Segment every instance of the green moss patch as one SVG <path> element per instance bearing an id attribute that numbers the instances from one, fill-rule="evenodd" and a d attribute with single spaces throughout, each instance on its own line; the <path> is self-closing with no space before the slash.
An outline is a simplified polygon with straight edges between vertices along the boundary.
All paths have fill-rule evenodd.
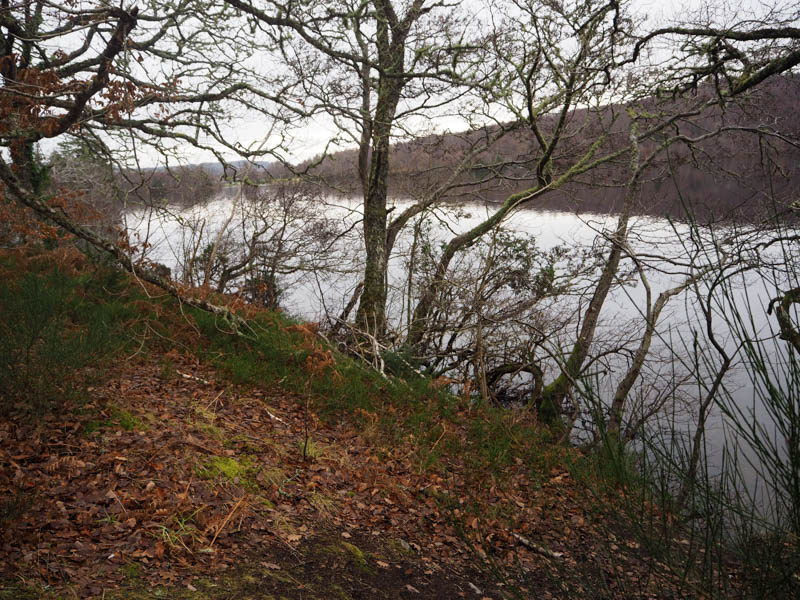
<path id="1" fill-rule="evenodd" d="M 212 456 L 206 462 L 197 468 L 197 475 L 205 479 L 217 479 L 222 478 L 249 489 L 255 489 L 259 488 L 256 478 L 258 470 L 252 457 L 248 456 L 243 456 L 238 460 L 231 457 Z"/>

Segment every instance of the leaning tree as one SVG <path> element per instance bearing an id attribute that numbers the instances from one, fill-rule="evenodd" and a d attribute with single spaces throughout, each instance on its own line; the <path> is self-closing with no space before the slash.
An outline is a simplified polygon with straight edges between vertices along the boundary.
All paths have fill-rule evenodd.
<path id="1" fill-rule="evenodd" d="M 205 150 L 223 160 L 233 151 L 245 156 L 270 153 L 273 144 L 263 143 L 256 152 L 239 146 L 225 126 L 233 111 L 249 110 L 269 100 L 276 87 L 264 78 L 244 81 L 237 65 L 252 59 L 252 50 L 241 39 L 245 32 L 232 26 L 236 18 L 230 8 L 196 0 L 148 3 L 145 8 L 115 8 L 100 0 L 64 3 L 45 0 L 25 0 L 0 7 L 0 34 L 2 38 L 0 101 L 0 185 L 4 206 L 11 202 L 27 207 L 48 223 L 53 223 L 114 255 L 126 268 L 178 295 L 180 290 L 135 259 L 128 244 L 120 243 L 119 233 L 104 236 L 82 224 L 69 210 L 65 194 L 52 188 L 47 165 L 38 149 L 52 141 L 71 138 L 80 142 L 77 146 L 99 154 L 119 166 L 153 165 L 177 155 L 187 144 Z M 207 302 L 197 300 L 196 305 L 213 309 Z"/>
<path id="2" fill-rule="evenodd" d="M 557 351 L 557 375 L 546 385 L 535 385 L 540 417 L 551 424 L 558 421 L 564 404 L 588 363 L 603 306 L 618 276 L 621 261 L 631 256 L 628 240 L 631 216 L 637 212 L 643 178 L 650 178 L 668 150 L 677 146 L 696 148 L 723 133 L 748 131 L 757 136 L 780 135 L 766 122 L 749 127 L 717 121 L 709 127 L 708 114 L 764 82 L 769 76 L 792 69 L 799 62 L 797 30 L 790 25 L 797 17 L 772 11 L 769 23 L 744 20 L 721 27 L 709 22 L 644 31 L 620 2 L 596 3 L 582 0 L 560 3 L 541 3 L 528 0 L 509 3 L 514 27 L 501 23 L 493 39 L 499 66 L 493 89 L 487 99 L 487 108 L 503 102 L 503 113 L 528 132 L 532 141 L 525 173 L 497 174 L 523 182 L 524 188 L 512 194 L 485 220 L 451 239 L 442 250 L 436 267 L 418 299 L 406 342 L 423 358 L 435 329 L 432 316 L 448 289 L 450 264 L 458 253 L 470 248 L 522 206 L 535 207 L 537 199 L 555 194 L 566 200 L 576 185 L 602 185 L 603 194 L 616 187 L 621 198 L 616 226 L 603 234 L 607 248 L 598 264 L 595 282 L 585 297 L 570 347 Z M 618 428 L 619 408 L 641 370 L 641 360 L 649 351 L 652 328 L 665 302 L 692 283 L 692 278 L 660 299 L 652 308 L 633 368 L 616 392 L 613 426 Z M 542 358 L 531 355 L 525 368 L 531 368 Z"/>

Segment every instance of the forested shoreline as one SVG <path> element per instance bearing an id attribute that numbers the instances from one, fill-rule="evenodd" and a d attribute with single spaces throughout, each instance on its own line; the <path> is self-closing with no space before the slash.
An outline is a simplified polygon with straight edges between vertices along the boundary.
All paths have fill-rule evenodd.
<path id="1" fill-rule="evenodd" d="M 289 597 L 453 597 L 526 598 L 540 590 L 545 597 L 794 597 L 800 586 L 800 211 L 800 12 L 792 1 L 740 5 L 724 0 L 657 16 L 636 0 L 492 0 L 488 3 L 428 0 L 151 0 L 140 6 L 93 0 L 19 0 L 0 9 L 0 597 L 142 598 L 151 584 L 171 598 L 249 597 L 271 580 L 268 593 Z M 302 293 L 316 301 L 314 316 L 296 319 L 289 301 Z M 576 225 L 581 235 L 562 237 L 558 227 Z"/>

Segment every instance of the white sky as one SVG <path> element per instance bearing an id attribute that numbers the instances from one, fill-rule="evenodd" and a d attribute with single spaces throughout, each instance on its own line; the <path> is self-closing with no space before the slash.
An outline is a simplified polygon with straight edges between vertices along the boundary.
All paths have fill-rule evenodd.
<path id="1" fill-rule="evenodd" d="M 633 0 L 630 7 L 636 15 L 647 18 L 643 29 L 650 29 L 677 20 L 683 20 L 690 14 L 709 7 L 711 3 L 700 0 Z M 296 131 L 291 148 L 291 160 L 302 160 L 313 157 L 321 152 L 327 142 L 339 133 L 330 118 L 318 117 L 300 130 Z M 254 147 L 260 144 L 270 129 L 270 123 L 264 118 L 254 115 L 250 117 L 231 120 L 228 126 L 228 140 L 238 142 L 247 147 Z M 756 0 L 744 0 L 736 2 L 731 0 L 722 0 L 723 13 L 722 20 L 727 20 L 737 13 L 741 19 L 749 11 L 764 12 L 768 5 Z M 189 163 L 207 162 L 216 160 L 212 153 L 186 145 L 182 152 L 184 160 Z M 465 122 L 455 118 L 445 118 L 437 121 L 437 129 L 441 131 L 447 129 L 456 131 L 465 129 Z M 141 163 L 145 166 L 151 166 L 160 161 L 152 150 L 140 148 Z M 56 142 L 42 143 L 42 149 L 47 153 L 55 146 Z M 225 151 L 225 155 L 232 160 L 238 159 L 233 152 Z M 485 9 L 486 5 L 467 0 L 467 4 L 472 3 Z"/>
<path id="2" fill-rule="evenodd" d="M 653 29 L 671 22 L 682 21 L 699 11 L 709 10 L 712 5 L 723 7 L 714 9 L 715 14 L 724 21 L 747 18 L 748 13 L 763 13 L 771 3 L 758 0 L 721 0 L 713 3 L 703 0 L 632 0 L 630 7 L 634 14 L 646 19 L 643 29 Z M 292 159 L 298 161 L 308 159 L 322 152 L 327 142 L 339 133 L 332 120 L 320 117 L 308 124 L 302 131 L 298 131 L 292 149 Z M 259 144 L 268 128 L 268 124 L 257 118 L 239 121 L 232 126 L 232 135 L 244 145 L 253 147 Z M 464 122 L 454 118 L 437 121 L 438 130 L 464 131 Z M 186 155 L 188 162 L 203 162 L 213 160 L 213 156 L 194 149 L 187 149 Z M 466 4 L 474 4 L 483 8 L 487 7 L 484 3 L 466 0 Z"/>

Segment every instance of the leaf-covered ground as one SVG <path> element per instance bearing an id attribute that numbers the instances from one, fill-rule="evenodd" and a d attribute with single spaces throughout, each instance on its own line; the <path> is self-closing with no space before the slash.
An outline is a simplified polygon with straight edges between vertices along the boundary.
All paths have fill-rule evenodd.
<path id="1" fill-rule="evenodd" d="M 311 326 L 294 324 L 282 316 L 239 304 L 251 321 L 248 337 L 232 336 L 225 321 L 191 311 L 116 270 L 93 265 L 80 252 L 59 249 L 43 254 L 0 256 L 0 375 L 0 503 L 0 598 L 183 598 L 241 600 L 252 598 L 675 598 L 690 588 L 641 546 L 634 527 L 660 515 L 640 502 L 641 515 L 622 510 L 626 496 L 596 473 L 598 463 L 552 441 L 527 410 L 504 410 L 446 394 L 434 384 L 409 371 L 407 379 L 385 377 L 327 347 Z"/>
<path id="2" fill-rule="evenodd" d="M 614 539 L 597 506 L 561 466 L 534 480 L 519 459 L 500 479 L 453 457 L 431 469 L 420 463 L 417 445 L 395 441 L 390 444 L 368 425 L 317 419 L 302 398 L 277 391 L 232 385 L 188 353 L 171 352 L 166 358 L 146 355 L 121 360 L 101 385 L 89 389 L 90 400 L 78 409 L 37 419 L 12 417 L 0 421 L 0 517 L 2 521 L 0 598 L 342 598 L 671 597 L 665 580 L 639 559 L 637 542 Z M 443 426 L 438 443 L 447 435 L 462 435 Z"/>

